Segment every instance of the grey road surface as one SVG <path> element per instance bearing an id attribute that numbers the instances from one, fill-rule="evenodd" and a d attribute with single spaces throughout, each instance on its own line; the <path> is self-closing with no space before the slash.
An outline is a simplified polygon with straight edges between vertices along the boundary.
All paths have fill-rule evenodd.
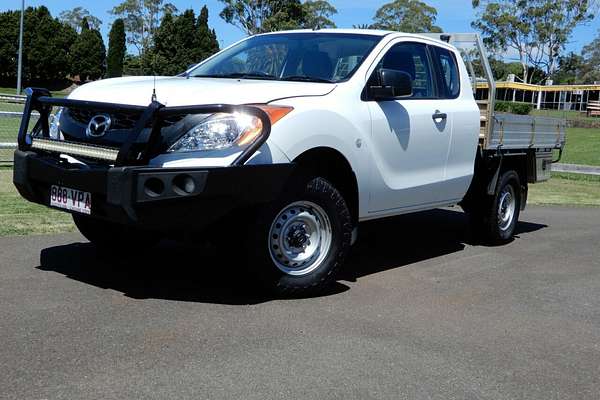
<path id="1" fill-rule="evenodd" d="M 241 238 L 232 236 L 230 251 L 221 253 L 214 249 L 166 243 L 139 256 L 121 260 L 100 255 L 78 235 L 0 238 L 0 399 L 408 399 L 600 399 L 600 209 L 568 208 L 530 208 L 524 213 L 517 238 L 505 247 L 484 247 L 470 237 L 463 214 L 450 210 L 440 210 L 363 225 L 346 274 L 328 296 L 277 301 L 253 292 L 248 280 L 231 261 Z"/>

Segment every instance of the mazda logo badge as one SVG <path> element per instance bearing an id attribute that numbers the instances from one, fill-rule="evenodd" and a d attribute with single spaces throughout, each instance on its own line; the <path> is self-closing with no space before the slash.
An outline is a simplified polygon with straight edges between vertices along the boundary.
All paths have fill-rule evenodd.
<path id="1" fill-rule="evenodd" d="M 98 138 L 104 136 L 110 128 L 111 122 L 110 116 L 104 114 L 100 114 L 93 117 L 88 124 L 86 131 L 86 135 L 89 137 Z"/>

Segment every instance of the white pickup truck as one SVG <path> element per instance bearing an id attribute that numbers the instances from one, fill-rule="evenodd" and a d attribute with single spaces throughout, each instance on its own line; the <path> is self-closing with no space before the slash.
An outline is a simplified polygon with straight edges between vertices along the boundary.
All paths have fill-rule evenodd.
<path id="1" fill-rule="evenodd" d="M 494 81 L 479 37 L 471 34 L 416 35 L 374 30 L 305 30 L 264 34 L 246 38 L 175 77 L 130 77 L 104 80 L 83 85 L 65 99 L 51 97 L 46 89 L 29 88 L 15 156 L 14 181 L 23 198 L 71 213 L 82 234 L 105 251 L 149 245 L 166 236 L 198 241 L 202 232 L 226 242 L 228 251 L 248 254 L 251 271 L 263 284 L 283 295 L 318 292 L 333 282 L 357 236 L 358 222 L 458 204 L 469 214 L 480 238 L 497 243 L 510 240 L 527 197 L 528 184 L 548 179 L 553 150 L 563 150 L 566 124 L 561 120 L 494 113 Z M 478 77 L 487 79 L 486 99 L 476 100 L 473 89 Z M 30 117 L 33 110 L 40 113 L 35 125 Z M 470 61 L 479 54 L 479 65 Z"/>

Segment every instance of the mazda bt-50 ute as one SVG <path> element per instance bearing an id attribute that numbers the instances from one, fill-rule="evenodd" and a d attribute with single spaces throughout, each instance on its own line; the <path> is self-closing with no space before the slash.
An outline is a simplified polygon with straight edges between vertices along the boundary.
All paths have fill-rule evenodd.
<path id="1" fill-rule="evenodd" d="M 566 124 L 561 120 L 494 113 L 495 84 L 479 36 L 468 34 L 417 35 L 373 30 L 317 30 L 280 32 L 251 36 L 231 46 L 175 77 L 129 77 L 97 81 L 79 87 L 65 99 L 51 97 L 46 89 L 29 88 L 15 156 L 14 183 L 24 198 L 70 213 L 81 233 L 104 252 L 150 245 L 165 236 L 199 240 L 201 232 L 215 233 L 234 252 L 249 255 L 248 266 L 261 283 L 281 294 L 317 293 L 334 280 L 358 234 L 358 222 L 458 204 L 469 214 L 478 237 L 498 244 L 510 240 L 527 197 L 528 185 L 548 178 L 554 150 L 563 150 Z M 476 84 L 486 88 L 478 100 L 474 95 Z M 479 63 L 469 61 L 479 55 Z"/>

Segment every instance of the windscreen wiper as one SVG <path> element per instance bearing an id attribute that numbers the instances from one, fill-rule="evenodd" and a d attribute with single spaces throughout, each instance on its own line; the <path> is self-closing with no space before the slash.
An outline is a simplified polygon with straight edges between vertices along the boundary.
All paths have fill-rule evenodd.
<path id="1" fill-rule="evenodd" d="M 211 74 L 195 75 L 191 75 L 191 77 L 198 78 L 221 78 L 242 79 L 266 79 L 273 80 L 278 79 L 274 76 L 266 73 L 258 72 L 239 73 L 235 73 L 221 74 Z"/>
<path id="2" fill-rule="evenodd" d="M 280 80 L 285 81 L 299 81 L 310 82 L 329 83 L 335 83 L 334 81 L 327 79 L 318 77 L 314 77 L 302 75 L 295 75 L 291 76 L 286 76 L 281 78 Z"/>

